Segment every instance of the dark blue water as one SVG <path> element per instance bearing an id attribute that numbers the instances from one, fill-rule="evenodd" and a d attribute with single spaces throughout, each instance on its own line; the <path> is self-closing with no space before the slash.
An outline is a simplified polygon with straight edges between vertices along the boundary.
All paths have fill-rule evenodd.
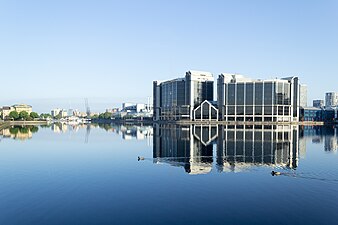
<path id="1" fill-rule="evenodd" d="M 138 126 L 98 125 L 82 126 L 53 125 L 49 127 L 14 127 L 0 132 L 0 224 L 189 224 L 338 224 L 338 129 L 331 127 L 235 127 L 231 126 L 208 127 L 188 126 L 184 127 L 168 126 Z M 271 170 L 282 172 L 280 176 L 271 176 Z"/>

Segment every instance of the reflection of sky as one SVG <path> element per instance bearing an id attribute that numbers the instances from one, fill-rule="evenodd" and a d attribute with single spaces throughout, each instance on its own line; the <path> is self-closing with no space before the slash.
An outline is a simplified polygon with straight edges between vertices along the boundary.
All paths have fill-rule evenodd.
<path id="1" fill-rule="evenodd" d="M 0 143 L 0 220 L 1 224 L 80 224 L 224 224 L 224 220 L 232 224 L 265 224 L 301 224 L 335 224 L 337 220 L 338 197 L 338 184 L 334 182 L 283 176 L 275 177 L 270 176 L 271 168 L 257 167 L 242 173 L 208 173 L 202 176 L 189 176 L 179 167 L 153 164 L 152 158 L 153 150 L 146 140 L 135 140 L 125 141 L 116 132 L 107 132 L 103 129 L 94 126 L 90 131 L 89 142 L 85 143 L 86 129 L 80 129 L 76 132 L 55 133 L 49 128 L 39 128 L 38 132 L 33 134 L 33 138 L 23 142 L 4 138 Z M 338 159 L 336 154 L 326 154 L 323 144 L 313 144 L 309 138 L 306 142 L 306 158 L 300 160 L 299 165 L 294 172 L 306 176 L 330 179 L 338 176 Z M 137 161 L 137 156 L 145 156 L 145 161 Z"/>

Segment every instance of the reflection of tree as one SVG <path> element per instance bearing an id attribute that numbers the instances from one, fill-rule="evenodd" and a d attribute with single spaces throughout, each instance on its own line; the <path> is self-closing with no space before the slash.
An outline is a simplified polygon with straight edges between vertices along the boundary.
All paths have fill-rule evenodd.
<path id="1" fill-rule="evenodd" d="M 34 133 L 38 132 L 39 128 L 36 126 L 32 126 L 30 129 L 31 132 Z"/>
<path id="2" fill-rule="evenodd" d="M 54 124 L 44 124 L 39 126 L 42 128 L 49 128 Z"/>
<path id="3" fill-rule="evenodd" d="M 20 132 L 22 134 L 28 134 L 30 132 L 34 133 L 38 132 L 39 127 L 32 125 L 28 125 L 26 126 L 14 126 L 10 128 L 9 129 L 10 134 L 15 135 L 19 133 Z"/>
<path id="4" fill-rule="evenodd" d="M 107 131 L 111 129 L 112 128 L 111 124 L 101 123 L 98 124 L 100 128 L 105 129 Z"/>
<path id="5" fill-rule="evenodd" d="M 27 127 L 22 127 L 20 128 L 19 129 L 20 133 L 27 134 L 29 132 L 29 128 Z"/>
<path id="6" fill-rule="evenodd" d="M 9 128 L 10 135 L 11 134 L 15 135 L 18 134 L 19 130 L 19 128 L 18 127 L 13 127 Z"/>

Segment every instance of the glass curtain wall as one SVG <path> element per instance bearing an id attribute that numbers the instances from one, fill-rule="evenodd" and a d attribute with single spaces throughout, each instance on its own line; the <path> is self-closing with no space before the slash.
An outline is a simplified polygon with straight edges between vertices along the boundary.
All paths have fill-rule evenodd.
<path id="1" fill-rule="evenodd" d="M 223 120 L 234 121 L 291 121 L 290 117 L 291 113 L 291 103 L 292 105 L 291 96 L 291 85 L 288 81 L 263 81 L 253 82 L 231 83 L 225 83 L 218 86 L 218 92 L 221 96 L 220 101 L 224 103 L 220 107 L 225 107 L 224 110 L 220 108 L 220 115 Z"/>

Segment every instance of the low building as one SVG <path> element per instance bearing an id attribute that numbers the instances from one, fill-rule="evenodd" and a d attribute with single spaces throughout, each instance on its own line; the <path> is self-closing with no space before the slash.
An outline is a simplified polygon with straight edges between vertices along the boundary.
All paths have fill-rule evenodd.
<path id="1" fill-rule="evenodd" d="M 111 113 L 115 113 L 119 112 L 119 108 L 109 108 L 105 110 L 107 111 L 105 112 Z"/>
<path id="2" fill-rule="evenodd" d="M 318 108 L 323 108 L 324 106 L 324 100 L 313 100 L 313 107 Z"/>
<path id="3" fill-rule="evenodd" d="M 16 104 L 12 106 L 13 111 L 17 111 L 19 113 L 23 111 L 25 111 L 30 114 L 32 111 L 32 106 L 25 104 Z"/>
<path id="4" fill-rule="evenodd" d="M 5 119 L 8 115 L 9 117 L 9 114 L 12 110 L 12 108 L 8 106 L 3 106 L 1 110 L 2 118 L 3 119 Z"/>
<path id="5" fill-rule="evenodd" d="M 32 106 L 25 104 L 14 104 L 16 105 L 8 106 L 3 106 L 0 110 L 1 113 L 0 114 L 2 113 L 2 115 L 1 119 L 5 119 L 8 115 L 9 117 L 10 112 L 15 111 L 19 113 L 23 111 L 26 111 L 29 115 L 32 111 Z"/>
<path id="6" fill-rule="evenodd" d="M 324 110 L 320 108 L 312 107 L 302 107 L 301 109 L 300 116 L 300 120 L 303 121 L 323 121 L 323 118 Z"/>

